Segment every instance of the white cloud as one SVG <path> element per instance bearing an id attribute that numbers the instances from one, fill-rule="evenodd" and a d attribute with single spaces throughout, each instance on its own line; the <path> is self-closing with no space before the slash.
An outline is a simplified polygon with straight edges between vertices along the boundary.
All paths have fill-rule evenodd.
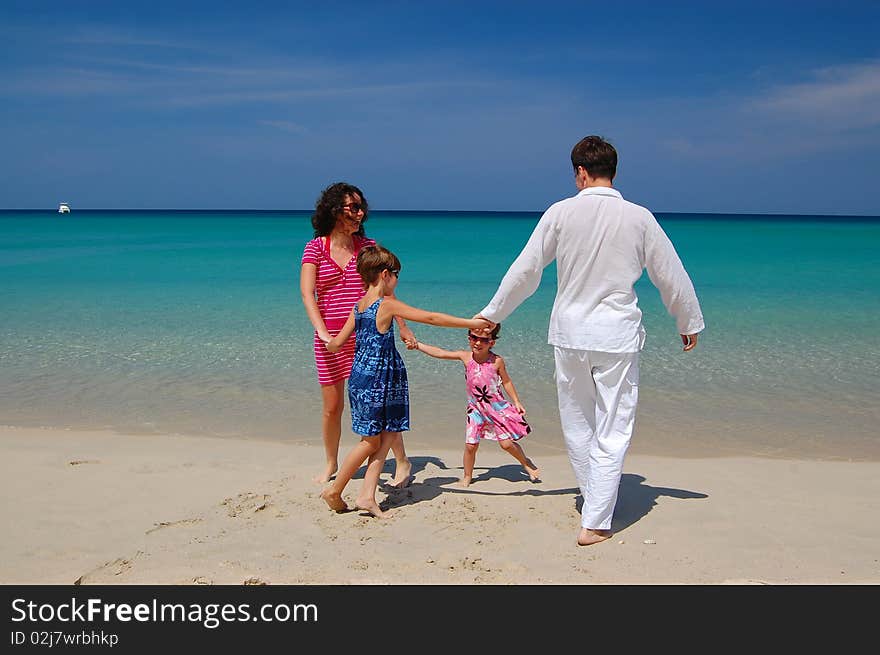
<path id="1" fill-rule="evenodd" d="M 750 106 L 773 116 L 822 123 L 834 122 L 839 129 L 869 127 L 880 125 L 880 62 L 873 62 L 823 68 L 812 72 L 813 80 L 803 83 L 780 85 L 772 89 L 762 97 L 754 99 Z"/>

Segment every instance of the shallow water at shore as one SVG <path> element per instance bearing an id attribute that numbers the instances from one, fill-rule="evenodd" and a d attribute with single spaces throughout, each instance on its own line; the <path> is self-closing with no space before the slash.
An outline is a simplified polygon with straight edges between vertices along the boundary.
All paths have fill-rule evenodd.
<path id="1" fill-rule="evenodd" d="M 46 213 L 0 212 L 0 314 L 0 425 L 117 429 L 127 432 L 201 434 L 286 441 L 319 434 L 320 399 L 315 379 L 309 326 L 298 295 L 299 258 L 311 230 L 306 212 L 80 212 L 62 217 Z M 637 285 L 649 335 L 642 361 L 642 389 L 634 452 L 701 457 L 743 454 L 880 461 L 880 403 L 875 389 L 880 350 L 874 331 L 880 317 L 880 218 L 657 215 L 694 280 L 708 325 L 696 351 L 686 354 L 653 286 L 645 278 Z M 468 316 L 481 309 L 537 221 L 538 213 L 372 212 L 367 232 L 400 255 L 403 265 L 398 296 L 412 305 Z M 556 277 L 550 266 L 538 291 L 505 322 L 496 350 L 505 356 L 535 432 L 523 444 L 537 453 L 562 451 L 547 325 Z M 402 350 L 410 373 L 413 428 L 407 439 L 417 447 L 458 448 L 463 438 L 464 388 L 460 366 Z M 463 332 L 416 325 L 419 339 L 449 348 L 463 347 Z"/>

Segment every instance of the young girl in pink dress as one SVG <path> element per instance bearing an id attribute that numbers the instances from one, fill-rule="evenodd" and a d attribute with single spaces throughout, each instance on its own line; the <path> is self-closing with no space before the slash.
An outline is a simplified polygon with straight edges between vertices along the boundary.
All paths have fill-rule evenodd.
<path id="1" fill-rule="evenodd" d="M 525 411 L 507 371 L 504 359 L 490 350 L 497 341 L 501 326 L 499 322 L 491 331 L 468 331 L 469 351 L 450 351 L 416 341 L 415 349 L 438 359 L 459 360 L 464 364 L 468 398 L 465 447 L 463 462 L 462 486 L 469 486 L 472 480 L 476 454 L 480 441 L 485 438 L 496 442 L 520 463 L 532 482 L 540 482 L 540 471 L 525 454 L 518 441 L 532 430 L 525 419 Z M 502 388 L 509 396 L 513 404 L 505 398 Z"/>

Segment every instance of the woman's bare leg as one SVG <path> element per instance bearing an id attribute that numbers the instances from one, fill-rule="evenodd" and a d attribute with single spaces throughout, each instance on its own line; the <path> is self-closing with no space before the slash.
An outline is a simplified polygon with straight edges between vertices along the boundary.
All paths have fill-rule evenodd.
<path id="1" fill-rule="evenodd" d="M 333 384 L 321 386 L 323 406 L 322 413 L 322 437 L 326 460 L 323 472 L 314 477 L 314 481 L 322 484 L 328 482 L 337 471 L 338 467 L 338 454 L 341 436 L 341 422 L 344 405 L 345 380 Z"/>

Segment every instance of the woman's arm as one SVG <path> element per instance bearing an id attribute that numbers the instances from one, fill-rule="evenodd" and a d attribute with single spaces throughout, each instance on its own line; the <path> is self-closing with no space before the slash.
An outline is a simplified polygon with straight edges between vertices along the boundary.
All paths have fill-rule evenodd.
<path id="1" fill-rule="evenodd" d="M 327 350 L 332 353 L 337 352 L 348 339 L 354 331 L 355 327 L 355 319 L 354 310 L 352 310 L 344 326 L 336 336 L 326 342 Z"/>
<path id="2" fill-rule="evenodd" d="M 417 341 L 414 349 L 418 350 L 428 355 L 438 359 L 451 360 L 458 360 L 465 362 L 470 353 L 466 351 L 450 351 L 431 345 L 422 343 Z"/>
<path id="3" fill-rule="evenodd" d="M 514 385 L 507 371 L 505 363 L 502 357 L 496 355 L 496 366 L 504 388 L 516 408 L 521 414 L 525 415 L 526 411 L 524 407 L 521 403 Z"/>
<path id="4" fill-rule="evenodd" d="M 300 286 L 302 301 L 309 319 L 317 333 L 319 338 L 326 343 L 330 341 L 331 337 L 319 310 L 317 303 L 315 294 L 317 275 L 317 269 L 316 265 L 309 263 L 302 264 L 300 279 Z"/>

